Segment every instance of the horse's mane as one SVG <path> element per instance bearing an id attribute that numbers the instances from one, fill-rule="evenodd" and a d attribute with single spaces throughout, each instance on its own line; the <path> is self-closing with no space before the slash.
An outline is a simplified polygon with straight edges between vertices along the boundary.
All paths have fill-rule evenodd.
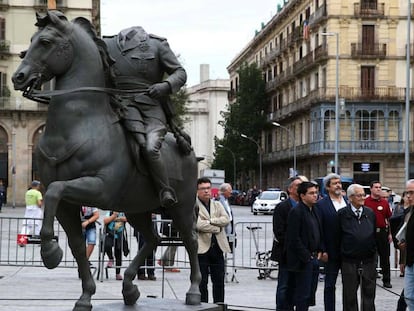
<path id="1" fill-rule="evenodd" d="M 89 20 L 83 17 L 78 17 L 74 19 L 73 18 L 72 23 L 77 25 L 84 29 L 86 33 L 90 36 L 95 43 L 98 49 L 103 65 L 106 78 L 107 81 L 111 81 L 114 76 L 112 66 L 115 62 L 113 58 L 109 54 L 108 49 L 106 43 L 102 39 L 98 37 L 95 28 Z"/>
<path id="2" fill-rule="evenodd" d="M 89 35 L 97 47 L 102 61 L 105 78 L 107 84 L 112 81 L 114 76 L 112 66 L 115 62 L 109 54 L 106 44 L 102 39 L 98 37 L 95 28 L 89 20 L 83 17 L 78 17 L 70 21 L 75 25 L 79 26 L 81 28 Z M 49 24 L 53 24 L 53 21 L 49 14 L 53 14 L 61 20 L 68 22 L 67 18 L 62 12 L 54 10 L 55 11 L 48 11 L 45 16 L 41 16 L 37 14 L 37 23 L 34 25 L 37 26 L 41 29 L 45 27 Z"/>

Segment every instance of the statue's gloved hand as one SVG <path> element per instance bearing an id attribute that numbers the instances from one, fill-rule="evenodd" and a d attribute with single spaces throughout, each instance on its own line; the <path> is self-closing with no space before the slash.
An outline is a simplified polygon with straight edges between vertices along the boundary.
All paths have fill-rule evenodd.
<path id="1" fill-rule="evenodd" d="M 148 93 L 151 98 L 155 98 L 156 99 L 167 96 L 171 93 L 171 89 L 169 83 L 167 82 L 160 82 L 162 83 L 158 83 L 151 85 L 148 89 Z"/>

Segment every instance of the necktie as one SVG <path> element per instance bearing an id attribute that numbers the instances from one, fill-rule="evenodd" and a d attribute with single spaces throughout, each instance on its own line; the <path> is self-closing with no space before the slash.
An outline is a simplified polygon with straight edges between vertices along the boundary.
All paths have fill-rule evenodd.
<path id="1" fill-rule="evenodd" d="M 360 211 L 359 209 L 355 211 L 355 213 L 358 219 L 359 219 L 361 214 L 361 209 Z"/>

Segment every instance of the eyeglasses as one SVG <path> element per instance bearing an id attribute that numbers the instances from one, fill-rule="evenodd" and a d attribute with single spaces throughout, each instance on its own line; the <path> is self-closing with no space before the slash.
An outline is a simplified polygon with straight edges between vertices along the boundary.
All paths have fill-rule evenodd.
<path id="1" fill-rule="evenodd" d="M 211 189 L 211 187 L 201 187 L 197 189 L 200 191 L 206 191 Z"/>
<path id="2" fill-rule="evenodd" d="M 414 191 L 406 191 L 406 195 L 413 196 L 414 195 Z"/>

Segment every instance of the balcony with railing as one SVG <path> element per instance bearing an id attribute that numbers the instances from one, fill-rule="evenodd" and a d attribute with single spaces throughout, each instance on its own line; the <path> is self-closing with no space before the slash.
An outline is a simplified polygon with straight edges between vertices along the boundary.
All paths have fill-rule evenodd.
<path id="1" fill-rule="evenodd" d="M 314 61 L 314 52 L 312 51 L 309 53 L 304 57 L 299 60 L 293 64 L 293 73 L 296 75 L 301 72 L 303 71 L 304 72 L 311 67 L 313 67 Z"/>
<path id="2" fill-rule="evenodd" d="M 404 141 L 401 140 L 397 141 L 379 141 L 369 140 L 371 141 L 363 140 L 354 140 L 350 141 L 339 141 L 338 146 L 341 154 L 368 154 L 402 154 L 404 149 Z M 315 156 L 330 154 L 334 154 L 335 150 L 335 141 L 320 141 L 309 143 L 296 145 L 296 158 Z M 263 154 L 263 162 L 267 164 L 275 163 L 279 161 L 285 161 L 293 158 L 293 151 L 291 145 L 286 148 L 279 150 Z"/>
<path id="3" fill-rule="evenodd" d="M 358 42 L 360 43 L 351 43 L 351 57 L 356 58 L 366 59 L 369 58 L 385 58 L 387 53 L 387 44 L 385 43 L 364 43 Z"/>
<path id="4" fill-rule="evenodd" d="M 272 122 L 278 122 L 295 114 L 308 110 L 313 104 L 321 102 L 335 102 L 336 88 L 334 87 L 321 87 L 312 91 L 305 96 L 297 99 L 294 101 L 267 115 L 267 121 Z M 347 102 L 356 102 L 360 101 L 369 102 L 371 101 L 382 102 L 398 101 L 403 102 L 405 101 L 405 88 L 389 87 L 380 87 L 369 89 L 362 89 L 359 87 L 350 87 L 340 86 L 338 90 L 340 98 L 345 98 Z M 414 100 L 414 95 L 411 89 L 410 94 L 411 100 Z"/>
<path id="5" fill-rule="evenodd" d="M 354 15 L 358 17 L 369 18 L 371 17 L 374 18 L 384 17 L 385 7 L 385 3 L 367 2 L 363 1 L 358 3 L 354 3 Z"/>
<path id="6" fill-rule="evenodd" d="M 296 27 L 292 33 L 288 34 L 287 39 L 287 43 L 289 47 L 290 47 L 294 46 L 297 42 L 303 39 L 303 33 L 301 27 Z"/>
<path id="7" fill-rule="evenodd" d="M 324 2 L 315 12 L 310 15 L 309 20 L 309 25 L 310 29 L 316 28 L 321 22 L 327 19 L 327 12 L 326 5 Z"/>
<path id="8" fill-rule="evenodd" d="M 315 48 L 314 53 L 314 62 L 317 63 L 321 61 L 326 60 L 328 57 L 328 52 L 327 45 L 325 44 L 321 45 L 319 45 L 319 46 Z"/>
<path id="9" fill-rule="evenodd" d="M 265 65 L 265 66 L 271 63 L 275 60 L 278 55 L 280 55 L 280 46 L 277 46 L 271 50 L 264 58 L 263 61 L 263 65 Z"/>

